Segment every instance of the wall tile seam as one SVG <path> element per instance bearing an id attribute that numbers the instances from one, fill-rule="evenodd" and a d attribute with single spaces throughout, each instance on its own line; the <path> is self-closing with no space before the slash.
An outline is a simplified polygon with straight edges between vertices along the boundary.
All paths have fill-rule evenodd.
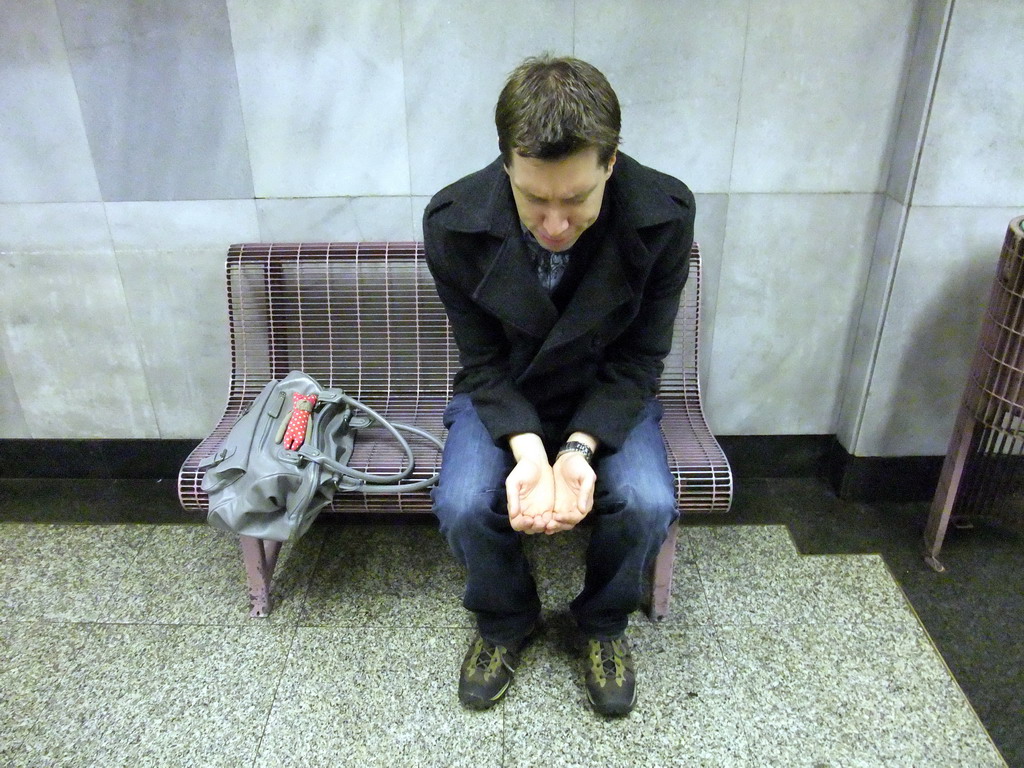
<path id="1" fill-rule="evenodd" d="M 911 208 L 888 193 L 882 201 L 889 200 L 900 207 L 899 220 L 892 249 L 893 256 L 886 272 L 884 295 L 871 337 L 871 352 L 861 381 L 857 386 L 857 393 L 860 399 L 856 404 L 856 413 L 850 439 L 851 446 L 843 446 L 853 456 L 859 456 L 858 447 L 861 442 L 861 435 L 866 417 L 866 411 L 884 332 L 892 300 L 892 293 L 898 272 L 899 258 L 902 249 Z M 847 400 L 845 392 L 837 419 L 837 427 L 842 421 L 842 411 Z M 847 368 L 848 373 L 846 379 L 850 379 L 853 373 L 852 368 L 855 362 L 855 355 L 851 355 L 850 364 Z M 864 311 L 866 307 L 862 305 L 856 328 L 861 328 L 864 321 Z M 881 233 L 877 233 L 873 254 L 878 252 L 879 244 L 878 239 Z"/>
<path id="2" fill-rule="evenodd" d="M 996 203 L 992 204 L 974 203 L 915 204 L 907 207 L 914 210 L 982 210 L 1005 209 L 1020 209 L 1024 213 L 1024 197 L 1019 203 Z"/>
<path id="3" fill-rule="evenodd" d="M 71 205 L 99 205 L 105 202 L 101 195 L 94 197 L 85 197 L 55 200 L 57 199 L 0 199 L 0 207 L 9 206 L 48 206 Z"/>
<path id="4" fill-rule="evenodd" d="M 99 200 L 75 201 L 76 202 L 103 202 L 104 194 L 97 167 L 96 157 L 90 133 L 86 124 L 85 115 L 82 108 L 82 99 L 79 90 L 79 84 L 71 58 L 70 48 L 65 31 L 65 23 L 58 0 L 52 0 L 53 13 L 56 18 L 67 69 L 67 74 L 73 87 L 77 112 L 81 125 L 81 129 L 88 149 L 89 165 Z M 109 220 L 107 226 L 109 234 Z"/>
<path id="5" fill-rule="evenodd" d="M 936 93 L 941 74 L 955 9 L 956 0 L 949 0 L 942 26 L 941 39 L 938 46 L 932 76 L 929 80 L 924 119 L 919 130 L 909 183 L 906 189 L 906 200 L 902 203 L 908 211 L 915 206 L 914 200 L 918 178 L 925 149 L 934 106 Z"/>
<path id="6" fill-rule="evenodd" d="M 241 197 L 218 197 L 162 199 L 144 199 L 110 200 L 101 201 L 104 206 L 135 205 L 169 206 L 174 205 L 208 203 L 246 203 L 261 199 L 254 196 L 245 196 Z"/>
<path id="7" fill-rule="evenodd" d="M 152 420 L 152 424 L 158 438 L 162 438 L 167 436 L 160 422 L 160 412 L 156 404 L 151 385 L 149 370 L 143 345 L 143 336 L 137 323 L 135 315 L 132 310 L 132 303 L 128 301 L 128 295 L 124 281 L 121 263 L 118 253 L 114 251 L 113 258 L 119 290 L 127 320 L 131 327 L 131 336 L 134 342 L 134 347 L 138 365 L 138 372 L 145 390 L 146 397 Z"/>
<path id="8" fill-rule="evenodd" d="M 20 432 L 27 438 L 33 438 L 30 423 L 25 417 L 26 412 L 19 391 L 16 378 L 11 374 L 9 364 L 7 363 L 9 351 L 6 342 L 6 335 L 0 338 L 0 359 L 3 363 L 7 372 L 7 377 L 10 384 L 9 396 L 13 399 L 10 422 L 5 415 L 5 425 L 16 432 Z M 16 433 L 13 437 L 19 437 Z"/>
<path id="9" fill-rule="evenodd" d="M 861 281 L 856 294 L 859 298 L 859 307 L 855 306 L 850 314 L 856 316 L 856 322 L 850 322 L 843 346 L 845 363 L 842 367 L 846 375 L 839 374 L 830 433 L 838 436 L 842 422 L 842 412 L 851 384 L 850 372 L 854 364 L 861 323 L 865 310 L 867 296 L 871 281 L 871 273 L 878 247 L 878 241 L 884 216 L 887 194 L 876 195 L 872 205 L 873 227 L 874 235 L 870 241 L 870 259 L 863 269 Z M 902 240 L 902 232 L 906 222 L 902 220 L 898 239 Z M 891 286 L 893 275 L 887 276 L 887 285 Z"/>
<path id="10" fill-rule="evenodd" d="M 314 200 L 342 200 L 393 199 L 404 199 L 418 197 L 429 197 L 429 195 L 419 195 L 408 193 L 399 193 L 395 194 L 366 194 L 344 195 L 310 195 L 288 196 L 256 196 L 251 199 L 257 202 L 266 201 Z M 237 198 L 240 200 L 247 200 L 250 198 Z"/>
<path id="11" fill-rule="evenodd" d="M 256 179 L 253 171 L 252 152 L 250 145 L 250 131 L 242 97 L 242 86 L 238 68 L 238 56 L 235 49 L 234 25 L 232 23 L 230 2 L 224 0 L 224 12 L 227 23 L 228 42 L 230 47 L 231 64 L 234 75 L 235 92 L 237 100 L 237 106 L 244 146 L 244 154 L 250 187 L 253 192 L 252 199 L 256 199 Z"/>
<path id="12" fill-rule="evenodd" d="M 141 205 L 168 206 L 178 204 L 263 202 L 292 201 L 332 201 L 425 199 L 430 199 L 434 193 L 414 193 L 330 195 L 303 195 L 203 198 L 109 200 L 17 201 L 0 201 L 0 209 L 7 207 L 89 205 Z M 880 187 L 872 189 L 791 189 L 787 190 L 771 189 L 760 190 L 725 188 L 701 188 L 690 184 L 691 191 L 699 195 L 777 195 L 781 196 L 812 195 L 860 195 L 891 194 L 885 189 Z M 1018 203 L 1002 204 L 981 203 L 969 205 L 951 205 L 943 203 L 924 205 L 918 207 L 1012 207 Z"/>
<path id="13" fill-rule="evenodd" d="M 857 406 L 849 447 L 845 446 L 851 455 L 858 457 L 867 407 L 881 349 L 881 344 L 893 297 L 892 293 L 895 283 L 910 213 L 914 205 L 913 201 L 935 100 L 935 94 L 940 77 L 954 12 L 956 0 L 949 0 L 941 30 L 941 39 L 938 44 L 935 65 L 927 86 L 928 90 L 924 118 L 919 129 L 909 182 L 905 189 L 906 201 L 900 201 L 886 191 L 886 197 L 894 201 L 901 209 L 893 249 L 893 257 L 887 271 L 884 295 L 872 339 L 872 347 L 861 388 L 863 395 Z"/>
<path id="14" fill-rule="evenodd" d="M 853 393 L 860 398 L 856 408 L 856 414 L 851 432 L 851 455 L 856 455 L 855 448 L 863 423 L 871 382 L 883 332 L 896 276 L 897 257 L 903 241 L 909 215 L 909 208 L 888 192 L 881 195 L 878 225 L 872 247 L 872 261 L 867 272 L 862 293 L 863 299 L 856 323 L 852 325 L 853 339 L 846 368 L 847 374 L 842 378 L 843 388 L 835 421 L 835 431 L 838 440 L 841 434 L 842 418 L 849 396 Z M 892 250 L 895 255 L 889 265 L 885 280 L 885 297 L 882 303 L 882 308 L 875 322 L 871 339 L 872 350 L 863 375 L 858 377 L 860 381 L 854 386 L 852 382 L 856 360 L 856 341 L 865 319 L 867 293 L 871 282 L 871 268 L 875 263 L 880 245 L 881 229 L 885 214 L 885 205 L 890 200 L 901 208 L 895 239 Z"/>
<path id="15" fill-rule="evenodd" d="M 242 81 L 239 72 L 239 58 L 235 45 L 235 25 L 232 20 L 231 3 L 227 0 L 223 0 L 228 29 L 228 35 L 238 103 L 238 109 L 245 150 L 245 158 L 248 165 L 248 173 L 253 196 L 249 198 L 237 198 L 248 200 L 257 200 L 257 182 L 253 167 L 252 148 L 250 144 L 251 124 L 243 96 Z M 258 230 L 262 229 L 259 221 L 256 222 Z M 262 231 L 259 232 L 262 240 Z"/>
<path id="16" fill-rule="evenodd" d="M 400 195 L 378 195 L 366 197 L 412 197 L 414 191 L 412 167 L 413 159 L 411 149 L 413 145 L 410 120 L 410 96 L 407 73 L 408 52 L 406 48 L 405 19 L 405 1 L 399 0 L 398 5 L 399 36 L 401 55 L 401 67 L 402 85 L 406 147 L 406 177 L 408 194 Z"/>
<path id="17" fill-rule="evenodd" d="M 879 189 L 870 190 L 819 190 L 797 191 L 790 190 L 784 191 L 750 191 L 732 190 L 725 192 L 706 192 L 693 189 L 694 194 L 713 194 L 733 196 L 764 197 L 801 197 L 824 196 L 840 197 L 841 196 L 858 197 L 888 195 L 885 189 Z"/>
<path id="18" fill-rule="evenodd" d="M 907 113 L 912 104 L 912 93 L 911 88 L 914 82 L 915 64 L 914 56 L 921 38 L 926 20 L 925 12 L 922 2 L 917 2 L 914 13 L 914 31 L 913 38 L 910 42 L 910 54 L 905 73 L 899 112 L 897 116 L 896 127 L 888 156 L 890 160 L 886 183 L 886 192 L 893 198 L 893 187 L 897 180 L 895 176 L 900 170 L 892 161 L 897 151 L 899 139 L 904 132 L 904 122 L 907 118 Z M 911 163 L 911 170 L 906 181 L 901 185 L 900 196 L 908 199 L 896 200 L 904 205 L 909 204 L 909 193 L 914 174 L 913 169 L 922 144 L 925 116 L 921 115 L 915 139 L 915 161 Z M 936 66 L 933 58 L 932 67 Z"/>
<path id="19" fill-rule="evenodd" d="M 728 183 L 730 194 L 735 180 L 736 158 L 742 110 L 743 89 L 746 72 L 747 55 L 749 40 L 751 9 L 751 0 L 747 0 L 745 14 L 743 50 L 741 56 L 741 63 L 738 82 L 736 109 L 732 135 L 732 145 L 730 154 Z M 728 220 L 728 211 L 726 216 Z"/>
<path id="20" fill-rule="evenodd" d="M 79 255 L 92 252 L 94 253 L 113 254 L 118 250 L 112 247 L 106 248 L 93 247 L 71 248 L 62 246 L 60 249 L 53 249 L 33 247 L 28 249 L 10 249 L 0 250 L 0 258 L 5 257 L 17 256 L 22 257 L 59 257 L 63 255 Z M 168 249 L 175 253 L 176 249 Z M 141 250 L 153 250 L 151 249 L 138 249 Z"/>
<path id="21" fill-rule="evenodd" d="M 4 250 L 0 251 L 0 258 L 9 257 L 45 257 L 78 256 L 88 253 L 96 253 L 104 255 L 133 254 L 141 254 L 168 255 L 184 253 L 209 252 L 226 252 L 228 247 L 236 242 L 224 240 L 216 243 L 205 245 L 186 244 L 179 247 L 156 247 L 130 246 L 107 248 L 86 247 L 75 249 L 68 248 L 35 250 L 31 249 Z M 304 241 L 308 242 L 321 242 L 319 241 Z"/>
<path id="22" fill-rule="evenodd" d="M 725 249 L 726 234 L 729 227 L 729 218 L 731 206 L 730 195 L 724 194 L 725 207 L 720 241 L 716 243 L 720 256 L 718 269 L 710 273 L 707 264 L 707 250 L 699 237 L 695 237 L 695 241 L 701 248 L 702 261 L 698 324 L 698 342 L 699 346 L 697 363 L 699 376 L 700 402 L 704 413 L 708 415 L 708 396 L 712 386 L 715 360 L 714 347 L 716 320 L 722 273 L 726 256 Z M 715 277 L 714 284 L 707 278 L 713 273 Z M 709 305 L 709 296 L 714 296 L 712 301 Z M 698 222 L 700 211 L 698 206 Z M 714 314 L 710 311 L 713 306 Z M 708 193 L 694 193 L 704 195 Z"/>

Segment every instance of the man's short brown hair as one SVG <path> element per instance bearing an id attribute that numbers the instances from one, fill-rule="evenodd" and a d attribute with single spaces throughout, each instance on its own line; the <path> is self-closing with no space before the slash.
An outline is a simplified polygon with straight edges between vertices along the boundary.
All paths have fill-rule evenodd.
<path id="1" fill-rule="evenodd" d="M 606 167 L 611 160 L 620 142 L 621 114 L 617 96 L 605 76 L 593 66 L 581 60 L 569 57 L 538 56 L 525 59 L 509 76 L 500 94 L 495 111 L 499 148 L 506 166 L 510 166 L 513 152 L 526 157 L 548 160 L 560 159 L 593 146 L 597 150 L 599 162 Z"/>

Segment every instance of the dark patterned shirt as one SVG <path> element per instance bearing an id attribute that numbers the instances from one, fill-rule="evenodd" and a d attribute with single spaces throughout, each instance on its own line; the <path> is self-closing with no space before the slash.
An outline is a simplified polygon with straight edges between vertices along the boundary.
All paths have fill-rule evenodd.
<path id="1" fill-rule="evenodd" d="M 543 247 L 526 227 L 522 227 L 523 235 L 533 261 L 533 265 L 541 284 L 550 296 L 556 289 L 565 273 L 572 256 L 571 251 L 557 252 L 551 252 Z"/>

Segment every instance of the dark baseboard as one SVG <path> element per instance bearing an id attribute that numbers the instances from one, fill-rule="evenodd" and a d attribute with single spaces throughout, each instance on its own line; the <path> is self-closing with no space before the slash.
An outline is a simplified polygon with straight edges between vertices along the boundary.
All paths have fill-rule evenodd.
<path id="1" fill-rule="evenodd" d="M 819 476 L 825 473 L 834 437 L 830 435 L 756 435 L 752 436 L 721 436 L 717 438 L 725 453 L 736 478 L 771 478 Z"/>
<path id="2" fill-rule="evenodd" d="M 935 493 L 944 458 L 939 456 L 875 457 L 861 457 L 850 455 L 838 440 L 834 439 L 827 465 L 827 476 L 837 496 L 843 500 L 866 502 L 914 502 L 931 501 Z"/>
<path id="3" fill-rule="evenodd" d="M 737 478 L 822 477 L 828 479 L 837 495 L 846 501 L 929 501 L 934 493 L 943 457 L 923 456 L 897 457 L 858 457 L 850 455 L 833 435 L 754 435 L 750 436 L 720 436 L 719 440 Z M 0 439 L 0 478 L 61 478 L 65 479 L 174 480 L 182 463 L 201 439 L 99 439 L 87 440 L 35 439 Z"/>
<path id="4" fill-rule="evenodd" d="M 180 467 L 189 454 L 199 443 L 201 439 L 0 439 L 0 477 L 11 478 L 114 479 L 176 479 Z"/>

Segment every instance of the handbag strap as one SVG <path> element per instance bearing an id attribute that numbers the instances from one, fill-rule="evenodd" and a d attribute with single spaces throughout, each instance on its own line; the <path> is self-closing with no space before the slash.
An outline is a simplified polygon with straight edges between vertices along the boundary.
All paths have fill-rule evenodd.
<path id="1" fill-rule="evenodd" d="M 337 475 L 336 484 L 339 490 L 379 494 L 395 494 L 425 489 L 435 484 L 440 476 L 436 473 L 422 480 L 411 482 L 404 482 L 415 470 L 415 459 L 411 446 L 401 433 L 403 431 L 423 437 L 435 445 L 439 450 L 443 450 L 443 442 L 434 435 L 415 426 L 389 421 L 369 406 L 339 390 L 321 390 L 318 394 L 318 403 L 343 403 L 363 412 L 369 417 L 369 421 L 362 423 L 349 423 L 354 430 L 376 424 L 387 430 L 397 440 L 405 455 L 406 463 L 400 472 L 389 475 L 381 475 L 363 472 L 336 461 L 307 444 L 298 449 L 297 454 Z"/>

